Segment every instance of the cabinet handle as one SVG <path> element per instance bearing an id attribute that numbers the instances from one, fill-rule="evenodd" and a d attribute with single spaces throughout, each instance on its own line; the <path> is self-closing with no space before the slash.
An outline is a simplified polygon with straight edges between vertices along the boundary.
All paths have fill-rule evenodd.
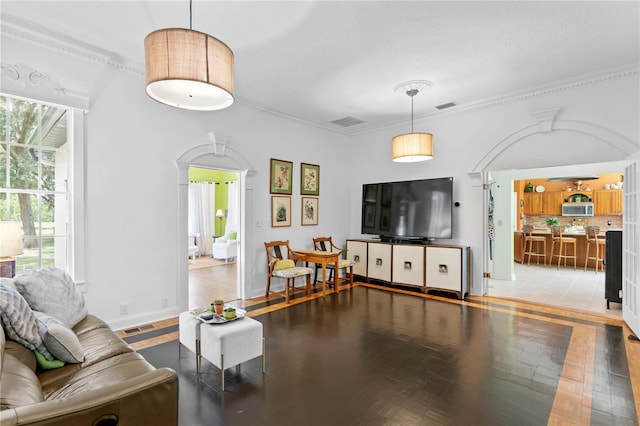
<path id="1" fill-rule="evenodd" d="M 411 270 L 412 268 L 412 263 L 409 261 L 405 261 L 404 264 L 404 269 L 407 270 Z"/>
<path id="2" fill-rule="evenodd" d="M 440 273 L 447 273 L 448 271 L 448 266 L 445 264 L 440 264 L 438 269 Z"/>
<path id="3" fill-rule="evenodd" d="M 359 263 L 360 260 L 359 255 L 354 255 L 354 261 L 355 263 Z"/>
<path id="4" fill-rule="evenodd" d="M 383 262 L 381 258 L 376 258 L 376 265 L 378 266 L 382 266 L 382 264 Z"/>

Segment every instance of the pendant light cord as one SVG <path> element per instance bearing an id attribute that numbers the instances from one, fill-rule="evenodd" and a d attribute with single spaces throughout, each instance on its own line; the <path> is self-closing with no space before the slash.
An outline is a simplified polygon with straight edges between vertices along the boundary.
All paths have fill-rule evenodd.
<path id="1" fill-rule="evenodd" d="M 405 93 L 411 98 L 411 133 L 413 133 L 413 129 L 414 111 L 414 97 L 419 91 L 420 90 L 414 88 L 409 90 Z"/>
<path id="2" fill-rule="evenodd" d="M 189 16 L 190 26 L 190 30 L 192 30 L 192 0 L 190 0 L 189 6 L 189 10 L 190 18 Z"/>
<path id="3" fill-rule="evenodd" d="M 411 131 L 412 135 L 414 133 L 413 129 L 414 115 L 414 95 L 411 95 L 411 107 L 412 105 L 411 114 Z"/>

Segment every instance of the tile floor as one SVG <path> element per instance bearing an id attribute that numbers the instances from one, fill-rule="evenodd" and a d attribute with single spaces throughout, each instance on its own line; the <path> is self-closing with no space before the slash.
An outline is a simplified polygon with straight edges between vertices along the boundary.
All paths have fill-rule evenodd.
<path id="1" fill-rule="evenodd" d="M 608 310 L 604 296 L 605 276 L 604 272 L 585 271 L 579 268 L 575 271 L 572 267 L 564 268 L 549 267 L 534 265 L 523 265 L 515 262 L 515 281 L 510 281 L 493 279 L 489 279 L 489 296 L 501 297 L 558 306 L 574 310 L 581 310 L 604 315 L 618 317 L 622 316 L 621 304 L 612 302 Z"/>

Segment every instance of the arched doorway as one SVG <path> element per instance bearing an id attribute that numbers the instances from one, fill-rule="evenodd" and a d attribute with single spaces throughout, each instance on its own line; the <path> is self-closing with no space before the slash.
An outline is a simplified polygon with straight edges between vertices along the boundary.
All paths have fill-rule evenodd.
<path id="1" fill-rule="evenodd" d="M 472 174 L 481 177 L 485 194 L 483 198 L 483 211 L 488 212 L 490 190 L 493 196 L 494 212 L 494 221 L 500 221 L 500 227 L 493 223 L 496 232 L 493 242 L 489 238 L 489 220 L 486 213 L 482 229 L 483 242 L 481 246 L 482 272 L 489 272 L 493 278 L 513 279 L 513 221 L 512 206 L 514 202 L 511 189 L 513 180 L 544 176 L 565 175 L 597 174 L 596 167 L 600 165 L 606 168 L 609 163 L 616 162 L 621 171 L 623 167 L 623 160 L 636 151 L 636 146 L 630 141 L 612 130 L 594 124 L 571 121 L 555 120 L 555 110 L 533 115 L 539 122 L 514 132 L 495 145 L 474 167 Z M 558 149 L 545 151 L 538 142 L 546 137 L 551 141 L 560 134 L 573 141 Z M 489 287 L 489 277 L 481 272 L 482 294 L 491 294 Z M 599 146 L 598 150 L 586 149 L 580 152 L 580 146 L 575 143 L 581 139 L 594 146 Z M 572 149 L 581 154 L 573 156 L 569 155 Z M 504 170 L 499 182 L 494 177 Z M 604 161 L 604 163 L 591 162 L 593 158 Z M 522 151 L 526 145 L 531 149 Z M 547 153 L 558 153 L 553 157 Z M 530 147 L 539 147 L 537 151 Z"/>
<path id="2" fill-rule="evenodd" d="M 193 147 L 181 155 L 175 162 L 178 172 L 178 190 L 179 208 L 177 220 L 178 235 L 188 235 L 187 219 L 188 215 L 188 191 L 189 179 L 188 175 L 189 167 L 198 167 L 238 172 L 239 198 L 239 219 L 237 269 L 237 277 L 238 295 L 241 300 L 245 298 L 245 260 L 246 216 L 245 212 L 247 183 L 253 173 L 253 168 L 244 157 L 232 149 L 214 142 Z M 189 310 L 188 259 L 186 243 L 179 251 L 177 273 L 177 301 L 181 310 Z"/>

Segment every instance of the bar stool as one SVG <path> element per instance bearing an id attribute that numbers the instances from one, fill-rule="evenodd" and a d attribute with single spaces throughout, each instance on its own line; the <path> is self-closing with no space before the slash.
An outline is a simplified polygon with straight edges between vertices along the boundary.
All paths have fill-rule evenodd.
<path id="1" fill-rule="evenodd" d="M 536 259 L 536 263 L 539 264 L 539 258 L 542 257 L 544 261 L 544 265 L 547 266 L 546 257 L 546 236 L 534 236 L 533 233 L 534 227 L 531 225 L 523 225 L 524 239 L 523 261 L 526 260 L 526 256 L 529 255 L 528 262 L 529 266 L 533 255 Z M 542 243 L 542 252 L 540 252 L 540 243 Z M 534 242 L 535 244 L 535 252 L 534 249 Z"/>
<path id="2" fill-rule="evenodd" d="M 585 258 L 585 271 L 586 271 L 589 259 L 595 261 L 595 272 L 598 273 L 598 264 L 602 265 L 602 269 L 604 272 L 604 256 L 606 243 L 605 239 L 598 238 L 598 234 L 601 229 L 597 226 L 589 226 L 585 229 L 587 242 Z M 595 245 L 595 255 L 590 257 L 590 248 L 592 244 Z"/>
<path id="3" fill-rule="evenodd" d="M 564 266 L 566 267 L 567 259 L 573 259 L 574 263 L 574 269 L 576 269 L 576 237 L 567 237 L 563 235 L 562 231 L 562 227 L 558 226 L 551 226 L 552 239 L 550 264 L 553 263 L 553 258 L 558 256 L 558 262 L 557 266 L 558 270 L 562 259 L 564 259 Z M 573 250 L 573 255 L 567 255 L 567 246 L 572 244 Z M 558 254 L 554 254 L 554 248 L 557 243 L 558 247 Z"/>

